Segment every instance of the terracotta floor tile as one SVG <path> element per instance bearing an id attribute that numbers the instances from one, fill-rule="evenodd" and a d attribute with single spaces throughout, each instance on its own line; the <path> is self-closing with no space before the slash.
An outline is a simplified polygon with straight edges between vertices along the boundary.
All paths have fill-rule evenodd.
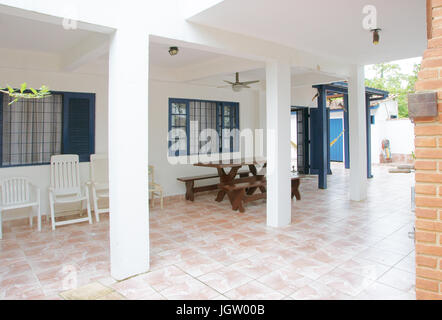
<path id="1" fill-rule="evenodd" d="M 138 277 L 135 277 L 127 280 L 115 283 L 111 285 L 111 288 L 118 292 L 128 299 L 133 300 L 149 300 L 148 298 L 157 292 L 143 279 L 143 275 Z"/>
<path id="2" fill-rule="evenodd" d="M 231 299 L 236 300 L 281 300 L 284 296 L 284 295 L 268 287 L 263 284 L 256 281 L 252 281 L 226 293 L 225 296 Z"/>
<path id="3" fill-rule="evenodd" d="M 372 261 L 355 257 L 339 265 L 339 269 L 356 274 L 374 280 L 378 279 L 381 276 L 388 271 L 391 267 Z"/>
<path id="4" fill-rule="evenodd" d="M 13 278 L 22 274 L 31 273 L 32 273 L 32 271 L 31 267 L 28 262 L 24 259 L 15 262 L 9 263 L 0 264 L 0 281 L 4 279 Z"/>
<path id="5" fill-rule="evenodd" d="M 265 201 L 248 204 L 246 213 L 233 212 L 227 200 L 217 204 L 214 193 L 199 193 L 194 202 L 186 201 L 182 198 L 167 202 L 164 210 L 150 209 L 151 272 L 119 283 L 111 278 L 109 263 L 109 216 L 102 215 L 100 223 L 89 224 L 85 223 L 61 227 L 52 233 L 49 220 L 43 218 L 43 228 L 41 234 L 30 228 L 25 221 L 4 221 L 4 239 L 0 241 L 0 299 L 60 299 L 59 293 L 66 290 L 66 270 L 73 271 L 75 281 L 67 283 L 78 288 L 96 282 L 108 287 L 114 287 L 118 290 L 102 297 L 108 299 L 198 299 L 227 299 L 222 293 L 228 292 L 230 296 L 240 299 L 249 297 L 260 299 L 265 296 L 290 299 L 350 299 L 343 291 L 353 295 L 363 288 L 357 297 L 375 297 L 414 299 L 413 278 L 407 275 L 415 273 L 413 241 L 407 237 L 414 224 L 414 215 L 410 210 L 410 188 L 413 182 L 413 175 L 393 175 L 388 173 L 388 167 L 373 166 L 375 177 L 368 182 L 368 200 L 356 203 L 348 201 L 349 173 L 341 165 L 333 164 L 328 190 L 317 191 L 317 177 L 306 177 L 301 184 L 302 202 L 292 202 L 292 224 L 283 228 L 270 228 L 266 226 Z M 360 279 L 378 280 L 365 288 Z"/>
<path id="6" fill-rule="evenodd" d="M 160 291 L 172 286 L 177 283 L 181 282 L 187 276 L 185 272 L 174 266 L 169 266 L 159 270 L 153 271 L 141 276 L 140 277 L 144 280 L 153 288 L 157 291 Z"/>
<path id="7" fill-rule="evenodd" d="M 230 266 L 231 268 L 235 269 L 248 276 L 255 279 L 267 274 L 271 273 L 271 272 L 280 268 L 280 266 L 272 263 L 266 263 L 262 260 L 258 258 L 250 258 L 241 261 Z"/>
<path id="8" fill-rule="evenodd" d="M 38 284 L 34 283 L 34 284 L 13 285 L 2 289 L 2 294 L 0 291 L 0 299 L 7 300 L 39 300 L 45 296 L 44 292 Z"/>
<path id="9" fill-rule="evenodd" d="M 402 260 L 406 255 L 401 254 L 377 248 L 372 247 L 364 251 L 357 255 L 358 258 L 360 258 L 380 263 L 385 265 L 392 266 L 393 266 Z"/>
<path id="10" fill-rule="evenodd" d="M 351 300 L 352 297 L 344 294 L 324 284 L 317 282 L 313 282 L 295 291 L 290 297 L 296 300 Z"/>
<path id="11" fill-rule="evenodd" d="M 189 276 L 185 276 L 180 282 L 175 284 L 160 292 L 166 299 L 173 300 L 208 300 L 217 297 L 219 293 L 208 286 L 193 278 Z"/>
<path id="12" fill-rule="evenodd" d="M 377 280 L 377 282 L 381 283 L 405 292 L 415 292 L 415 281 L 416 277 L 415 274 L 400 270 L 396 268 L 389 269 L 390 270 Z"/>
<path id="13" fill-rule="evenodd" d="M 396 239 L 391 239 L 387 238 L 387 239 L 381 241 L 375 244 L 373 247 L 379 248 L 393 252 L 403 255 L 407 255 L 411 253 L 414 249 L 414 241 L 410 239 L 407 239 L 409 243 L 399 242 L 394 240 Z"/>
<path id="14" fill-rule="evenodd" d="M 305 286 L 314 280 L 305 277 L 297 273 L 291 268 L 283 268 L 267 274 L 259 278 L 258 277 L 258 281 L 264 284 L 270 288 L 275 290 L 285 295 L 289 295 L 298 289 Z"/>
<path id="15" fill-rule="evenodd" d="M 353 257 L 356 254 L 340 249 L 339 249 L 333 246 L 328 246 L 321 249 L 319 250 L 314 253 L 309 255 L 309 257 L 313 259 L 330 265 L 337 266 L 341 265 L 343 262 Z"/>
<path id="16" fill-rule="evenodd" d="M 415 293 L 405 292 L 377 282 L 375 282 L 366 289 L 356 296 L 356 300 L 415 300 L 416 298 Z"/>
<path id="17" fill-rule="evenodd" d="M 202 255 L 197 255 L 191 258 L 183 260 L 175 265 L 176 266 L 188 274 L 194 277 L 198 277 L 205 274 L 223 267 L 222 264 Z"/>
<path id="18" fill-rule="evenodd" d="M 200 277 L 199 278 L 200 281 L 206 284 L 220 293 L 224 293 L 240 286 L 252 280 L 253 279 L 236 270 L 230 267 L 226 267 L 211 272 Z"/>
<path id="19" fill-rule="evenodd" d="M 414 252 L 413 252 L 410 254 L 394 266 L 397 269 L 411 273 L 416 273 L 416 260 Z"/>
<path id="20" fill-rule="evenodd" d="M 301 275 L 311 279 L 316 280 L 325 274 L 329 272 L 335 268 L 334 266 L 324 263 L 320 261 L 309 258 L 299 258 L 289 265 L 295 272 Z"/>
<path id="21" fill-rule="evenodd" d="M 351 296 L 355 296 L 361 292 L 374 282 L 372 279 L 348 272 L 344 270 L 337 268 L 321 277 L 317 281 L 325 284 L 330 287 L 347 295 Z"/>

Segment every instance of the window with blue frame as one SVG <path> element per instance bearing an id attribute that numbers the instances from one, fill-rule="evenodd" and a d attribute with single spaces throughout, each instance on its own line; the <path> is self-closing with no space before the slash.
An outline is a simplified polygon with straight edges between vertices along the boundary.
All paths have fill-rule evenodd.
<path id="1" fill-rule="evenodd" d="M 169 103 L 169 154 L 172 156 L 192 155 L 216 153 L 235 152 L 239 151 L 239 103 L 229 102 L 170 98 Z"/>
<path id="2" fill-rule="evenodd" d="M 12 99 L 7 95 L 0 95 L 0 167 L 7 167 L 48 164 L 52 155 L 63 154 L 78 154 L 81 161 L 88 161 L 95 150 L 95 94 L 53 92 L 50 96 L 40 99 L 23 99 L 11 104 Z"/>

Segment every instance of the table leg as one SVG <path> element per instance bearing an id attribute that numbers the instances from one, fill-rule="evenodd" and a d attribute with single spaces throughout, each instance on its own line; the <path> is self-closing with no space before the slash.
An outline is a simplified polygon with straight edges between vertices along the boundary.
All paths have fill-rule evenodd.
<path id="1" fill-rule="evenodd" d="M 257 170 L 255 165 L 249 165 L 249 168 L 250 172 L 254 175 L 252 176 L 257 176 Z"/>
<path id="2" fill-rule="evenodd" d="M 220 184 L 223 184 L 226 179 L 227 175 L 225 172 L 225 170 L 221 168 L 217 168 L 220 179 Z M 223 200 L 226 194 L 226 192 L 222 190 L 220 190 L 217 195 L 216 200 L 218 202 L 224 201 Z"/>
<path id="3" fill-rule="evenodd" d="M 301 199 L 301 195 L 299 190 L 300 184 L 300 180 L 298 179 L 295 180 L 292 180 L 292 200 L 295 196 L 298 201 L 302 200 Z"/>
<path id="4" fill-rule="evenodd" d="M 220 183 L 221 185 L 232 184 L 238 172 L 238 170 L 242 167 L 232 167 L 228 175 L 223 168 L 218 168 L 218 172 L 220 177 Z M 221 202 L 225 199 L 226 192 L 222 190 L 220 190 L 217 195 L 216 200 L 217 202 Z"/>
<path id="5" fill-rule="evenodd" d="M 190 182 L 186 182 L 186 200 L 193 201 L 194 201 L 194 181 L 188 181 Z"/>
<path id="6" fill-rule="evenodd" d="M 258 172 L 255 165 L 249 165 L 249 169 L 253 176 L 258 177 Z M 267 188 L 263 187 L 258 188 L 260 189 L 261 193 L 266 193 L 266 189 Z M 252 195 L 256 190 L 255 188 L 252 192 L 252 190 L 248 190 L 248 195 Z M 263 167 L 266 167 L 266 163 L 265 166 Z"/>
<path id="7" fill-rule="evenodd" d="M 239 210 L 239 212 L 244 213 L 245 211 L 245 209 L 243 205 L 243 200 L 245 196 L 245 190 L 238 190 L 234 192 L 232 196 L 233 200 L 232 205 L 232 209 L 235 211 Z"/>

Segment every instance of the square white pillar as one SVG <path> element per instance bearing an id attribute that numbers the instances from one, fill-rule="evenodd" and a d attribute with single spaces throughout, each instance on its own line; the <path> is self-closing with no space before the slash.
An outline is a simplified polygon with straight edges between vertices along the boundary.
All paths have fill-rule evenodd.
<path id="1" fill-rule="evenodd" d="M 267 150 L 267 137 L 265 133 L 267 131 L 266 129 L 267 125 L 266 106 L 266 93 L 265 88 L 259 91 L 259 129 L 263 129 L 263 133 L 262 142 L 260 146 L 256 146 L 255 148 L 263 152 L 258 152 L 258 155 L 266 156 Z M 258 141 L 255 137 L 255 143 L 259 143 L 262 141 Z"/>
<path id="2" fill-rule="evenodd" d="M 148 115 L 149 39 L 147 33 L 138 32 L 132 28 L 117 30 L 111 39 L 109 62 L 109 158 L 110 200 L 110 239 L 111 273 L 113 278 L 120 280 L 149 271 L 149 217 L 148 194 Z"/>
<path id="3" fill-rule="evenodd" d="M 291 224 L 291 182 L 290 178 L 291 174 L 290 168 L 291 158 L 291 146 L 290 141 L 291 131 L 291 70 L 289 62 L 275 61 L 271 61 L 266 63 L 266 98 L 267 104 L 266 108 L 267 120 L 267 225 L 273 227 L 282 227 Z"/>
<path id="4" fill-rule="evenodd" d="M 351 76 L 349 79 L 349 124 L 350 156 L 351 161 L 350 176 L 350 199 L 354 201 L 361 201 L 367 198 L 367 150 L 366 125 L 367 125 L 366 116 L 365 74 L 364 66 L 353 66 Z"/>

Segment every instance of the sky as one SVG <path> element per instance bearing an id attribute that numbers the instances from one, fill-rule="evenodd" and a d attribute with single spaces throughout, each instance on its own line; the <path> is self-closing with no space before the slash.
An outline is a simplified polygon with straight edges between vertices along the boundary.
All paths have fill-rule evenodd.
<path id="1" fill-rule="evenodd" d="M 388 63 L 394 64 L 398 64 L 401 68 L 401 72 L 405 74 L 411 74 L 413 71 L 414 64 L 420 64 L 422 60 L 422 57 L 417 57 L 415 58 L 406 59 L 402 60 L 398 60 L 389 62 Z M 367 79 L 372 79 L 375 75 L 373 71 L 370 66 L 366 66 L 365 70 Z"/>

